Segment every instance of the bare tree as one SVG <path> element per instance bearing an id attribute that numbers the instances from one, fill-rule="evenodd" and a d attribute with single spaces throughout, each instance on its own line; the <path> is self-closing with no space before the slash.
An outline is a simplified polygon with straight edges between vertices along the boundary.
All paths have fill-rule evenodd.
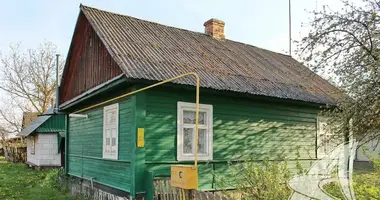
<path id="1" fill-rule="evenodd" d="M 313 11 L 313 18 L 310 23 L 310 31 L 308 36 L 302 39 L 299 44 L 299 54 L 304 61 L 313 69 L 318 72 L 325 72 L 336 77 L 336 81 L 343 91 L 348 95 L 337 105 L 329 108 L 324 114 L 330 118 L 330 124 L 336 124 L 330 128 L 337 135 L 349 135 L 351 129 L 356 138 L 363 143 L 374 138 L 380 138 L 380 80 L 379 76 L 380 70 L 380 2 L 377 0 L 358 0 L 354 1 L 342 0 L 342 9 L 338 10 L 334 10 L 326 5 L 320 11 Z"/>
<path id="2" fill-rule="evenodd" d="M 21 121 L 23 112 L 35 112 L 41 114 L 47 111 L 51 105 L 51 101 L 55 94 L 56 87 L 55 83 L 56 63 L 56 59 L 57 48 L 52 42 L 45 41 L 36 48 L 22 51 L 20 44 L 10 45 L 9 51 L 5 54 L 0 54 L 0 90 L 7 97 L 2 99 L 3 102 L 0 108 L 0 119 L 3 122 L 0 126 L 4 133 L 5 134 L 15 133 L 21 131 Z M 62 59 L 59 68 L 61 72 L 64 60 L 63 62 Z"/>

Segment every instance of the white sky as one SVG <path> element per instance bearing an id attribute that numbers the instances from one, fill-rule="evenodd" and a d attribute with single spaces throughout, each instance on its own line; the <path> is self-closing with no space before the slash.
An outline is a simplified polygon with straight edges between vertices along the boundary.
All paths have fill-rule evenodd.
<path id="1" fill-rule="evenodd" d="M 75 25 L 79 12 L 79 3 L 94 7 L 172 26 L 199 32 L 204 32 L 203 23 L 213 17 L 226 21 L 225 32 L 226 38 L 283 53 L 288 53 L 288 0 L 196 0 L 189 1 L 171 0 L 141 0 L 137 1 L 127 0 L 62 0 L 58 1 L 44 0 L 23 0 L 18 1 L 1 1 L 0 6 L 0 52 L 7 53 L 9 44 L 13 43 L 22 42 L 22 49 L 34 48 L 44 40 L 51 41 L 56 44 L 61 55 L 66 56 L 68 51 Z M 324 4 L 328 4 L 335 8 L 340 0 L 292 0 L 292 34 L 294 40 L 301 40 L 301 34 L 307 33 L 307 28 L 301 28 L 302 22 L 308 22 L 311 15 L 305 11 L 310 11 Z M 0 97 L 6 95 L 0 92 Z"/>

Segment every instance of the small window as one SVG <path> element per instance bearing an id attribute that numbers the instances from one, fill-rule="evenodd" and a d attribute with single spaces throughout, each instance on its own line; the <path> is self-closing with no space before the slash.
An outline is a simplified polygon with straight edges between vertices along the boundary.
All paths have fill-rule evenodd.
<path id="1" fill-rule="evenodd" d="M 32 136 L 31 139 L 31 154 L 35 154 L 35 136 Z"/>
<path id="2" fill-rule="evenodd" d="M 104 107 L 103 116 L 103 158 L 116 159 L 118 159 L 118 133 L 119 105 L 117 104 L 111 104 L 113 105 L 106 106 Z"/>
<path id="3" fill-rule="evenodd" d="M 177 160 L 194 160 L 195 147 L 196 143 L 195 132 L 195 104 L 193 103 L 178 102 L 177 107 L 178 111 L 177 120 Z M 199 111 L 198 143 L 198 160 L 212 160 L 213 156 L 212 148 L 213 132 L 213 109 L 212 105 L 208 105 L 200 104 Z"/>
<path id="4" fill-rule="evenodd" d="M 317 142 L 317 146 L 318 150 L 317 153 L 318 158 L 320 158 L 330 153 L 337 145 L 335 142 L 336 142 L 333 138 L 333 136 L 332 131 L 330 131 L 327 124 L 327 120 L 323 118 L 318 118 L 317 121 L 317 138 L 318 136 Z"/>

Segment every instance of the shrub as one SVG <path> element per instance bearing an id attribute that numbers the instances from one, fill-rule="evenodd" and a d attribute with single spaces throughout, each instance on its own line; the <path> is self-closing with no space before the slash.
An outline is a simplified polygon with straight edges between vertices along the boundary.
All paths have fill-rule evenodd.
<path id="1" fill-rule="evenodd" d="M 246 161 L 246 162 L 233 165 L 229 165 L 231 166 L 233 175 L 223 178 L 217 175 L 219 184 L 220 185 L 225 187 L 231 185 L 232 182 L 236 184 L 236 192 L 233 193 L 227 192 L 224 193 L 232 199 L 286 199 L 290 196 L 291 192 L 290 188 L 287 187 L 287 182 L 291 176 L 291 173 L 287 165 L 287 161 L 279 162 L 265 160 L 261 162 L 253 161 Z"/>
<path id="2" fill-rule="evenodd" d="M 371 161 L 374 166 L 373 170 L 369 170 L 365 171 L 361 170 L 359 173 L 354 171 L 353 178 L 353 186 L 356 198 L 356 199 L 360 199 L 377 200 L 380 198 L 380 158 L 375 159 L 374 157 L 370 157 Z M 335 197 L 339 199 L 345 199 L 337 182 L 333 182 L 328 184 L 323 187 L 328 193 Z"/>
<path id="3" fill-rule="evenodd" d="M 63 173 L 61 169 L 51 169 L 53 170 L 49 170 L 41 184 L 41 186 L 51 188 L 59 188 L 58 182 L 57 181 L 59 177 L 63 175 Z"/>

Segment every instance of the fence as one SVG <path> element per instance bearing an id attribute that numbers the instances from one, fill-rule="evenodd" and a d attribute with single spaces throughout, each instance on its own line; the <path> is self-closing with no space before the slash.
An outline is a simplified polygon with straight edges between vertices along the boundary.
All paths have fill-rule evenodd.
<path id="1" fill-rule="evenodd" d="M 186 190 L 173 187 L 171 187 L 170 182 L 170 178 L 166 177 L 162 177 L 160 178 L 155 178 L 153 181 L 154 192 L 153 199 L 158 200 L 226 200 L 228 199 L 221 194 L 222 193 L 214 192 L 209 192 L 193 190 Z"/>
<path id="2" fill-rule="evenodd" d="M 26 156 L 27 148 L 25 147 L 4 147 L 7 149 L 4 152 L 4 156 L 7 161 L 14 162 L 26 162 Z"/>

